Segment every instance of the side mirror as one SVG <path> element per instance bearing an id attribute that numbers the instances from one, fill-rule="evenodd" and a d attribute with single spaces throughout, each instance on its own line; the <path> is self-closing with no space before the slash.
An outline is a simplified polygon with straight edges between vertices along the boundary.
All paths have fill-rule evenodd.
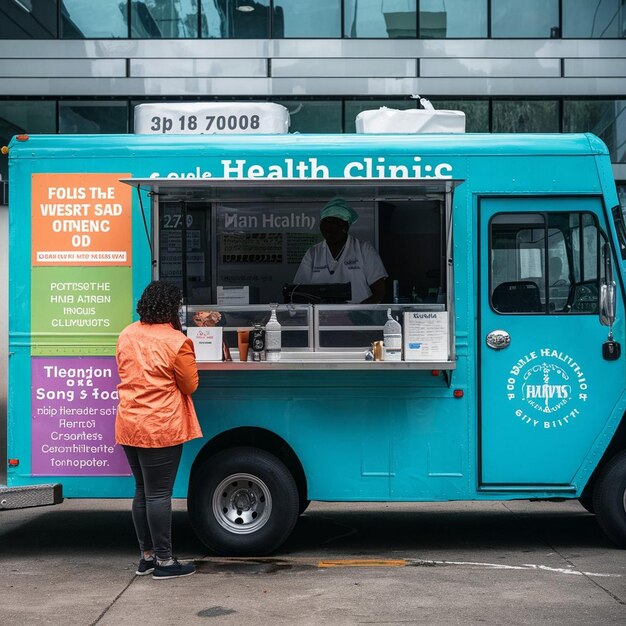
<path id="1" fill-rule="evenodd" d="M 600 292 L 599 315 L 601 324 L 605 326 L 612 327 L 614 323 L 616 314 L 615 287 L 615 283 L 611 282 L 610 284 L 602 284 L 600 288 Z"/>
<path id="2" fill-rule="evenodd" d="M 604 267 L 604 275 L 600 290 L 599 315 L 601 324 L 612 328 L 616 315 L 616 288 L 613 279 L 613 275 L 611 261 L 611 251 L 608 243 L 604 243 L 602 247 L 602 252 Z"/>

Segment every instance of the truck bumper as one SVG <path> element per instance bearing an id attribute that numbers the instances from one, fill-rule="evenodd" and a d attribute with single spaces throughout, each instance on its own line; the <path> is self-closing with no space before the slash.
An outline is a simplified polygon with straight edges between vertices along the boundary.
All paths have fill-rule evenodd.
<path id="1" fill-rule="evenodd" d="M 7 509 L 17 509 L 58 504 L 63 501 L 62 488 L 62 484 L 45 484 L 29 486 L 13 487 L 0 486 L 0 510 Z"/>

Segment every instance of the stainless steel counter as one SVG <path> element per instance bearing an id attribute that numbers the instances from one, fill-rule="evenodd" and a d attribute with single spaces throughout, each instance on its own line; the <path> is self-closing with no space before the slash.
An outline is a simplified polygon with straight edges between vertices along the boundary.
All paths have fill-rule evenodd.
<path id="1" fill-rule="evenodd" d="M 283 352 L 279 362 L 255 361 L 250 360 L 243 362 L 239 361 L 236 351 L 233 351 L 233 361 L 198 362 L 198 370 L 212 370 L 229 371 L 233 370 L 250 371 L 308 370 L 415 370 L 454 370 L 457 362 L 404 361 L 396 362 L 386 361 L 365 361 L 363 352 L 348 353 L 344 352 Z"/>

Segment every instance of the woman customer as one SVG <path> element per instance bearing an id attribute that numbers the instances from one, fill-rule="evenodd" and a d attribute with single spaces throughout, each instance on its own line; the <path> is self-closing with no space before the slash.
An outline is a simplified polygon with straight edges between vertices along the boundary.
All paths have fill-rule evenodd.
<path id="1" fill-rule="evenodd" d="M 181 456 L 183 443 L 202 435 L 190 394 L 198 387 L 198 374 L 192 342 L 182 333 L 178 314 L 182 299 L 182 292 L 176 285 L 156 280 L 146 287 L 137 305 L 139 320 L 124 329 L 118 339 L 116 353 L 120 382 L 118 386 L 119 400 L 115 426 L 116 442 L 122 445 L 128 459 L 136 484 L 132 508 L 132 515 L 141 553 L 137 575 L 151 574 L 156 579 L 166 579 L 191 575 L 196 571 L 192 563 L 181 563 L 173 557 L 171 542 L 171 502 L 173 486 Z"/>

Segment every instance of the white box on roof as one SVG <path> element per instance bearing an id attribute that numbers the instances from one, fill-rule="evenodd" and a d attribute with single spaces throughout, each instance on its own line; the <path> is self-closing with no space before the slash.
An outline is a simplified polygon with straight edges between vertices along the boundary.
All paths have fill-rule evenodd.
<path id="1" fill-rule="evenodd" d="M 421 98 L 420 102 L 424 108 L 418 109 L 399 110 L 382 107 L 378 109 L 363 111 L 356 116 L 356 133 L 465 133 L 465 115 L 463 111 L 449 110 L 435 110 L 427 99 Z"/>

